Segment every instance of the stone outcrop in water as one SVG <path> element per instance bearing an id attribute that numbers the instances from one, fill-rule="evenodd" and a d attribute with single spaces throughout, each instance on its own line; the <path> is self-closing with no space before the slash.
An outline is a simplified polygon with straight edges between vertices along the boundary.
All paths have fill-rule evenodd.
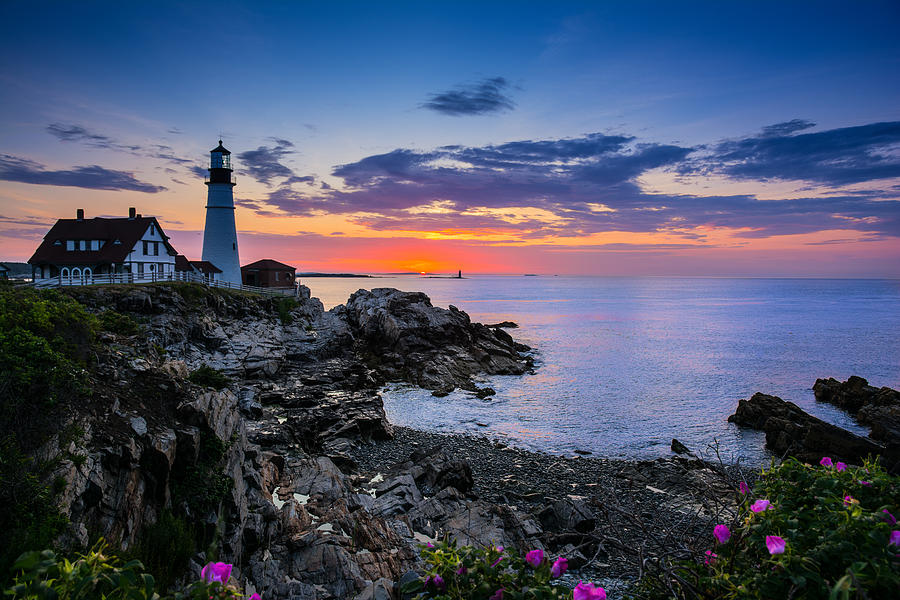
<path id="1" fill-rule="evenodd" d="M 816 463 L 824 456 L 858 465 L 868 457 L 881 457 L 884 465 L 890 470 L 896 468 L 900 459 L 900 448 L 884 445 L 825 422 L 808 414 L 793 403 L 785 401 L 778 397 L 756 392 L 749 400 L 740 400 L 736 412 L 727 419 L 738 425 L 766 431 L 766 447 L 779 456 L 793 456 L 802 461 Z"/>
<path id="2" fill-rule="evenodd" d="M 853 415 L 859 423 L 871 427 L 871 437 L 889 445 L 900 445 L 900 391 L 887 387 L 877 388 L 869 385 L 866 379 L 852 375 L 846 382 L 840 382 L 832 378 L 816 380 L 813 389 L 817 400 L 833 404 Z"/>

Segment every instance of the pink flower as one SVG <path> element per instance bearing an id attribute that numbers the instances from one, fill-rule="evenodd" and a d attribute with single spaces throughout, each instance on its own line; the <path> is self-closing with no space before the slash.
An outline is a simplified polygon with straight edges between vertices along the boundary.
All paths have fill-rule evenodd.
<path id="1" fill-rule="evenodd" d="M 446 587 L 445 583 L 443 579 L 440 575 L 435 575 L 433 579 L 434 584 L 437 589 L 443 591 Z"/>
<path id="2" fill-rule="evenodd" d="M 730 539 L 731 535 L 729 528 L 726 525 L 721 524 L 714 526 L 714 536 L 718 542 L 718 543 L 723 544 L 727 542 Z"/>
<path id="3" fill-rule="evenodd" d="M 497 558 L 491 565 L 492 568 L 497 566 L 504 558 L 504 557 L 500 556 L 502 557 Z"/>
<path id="4" fill-rule="evenodd" d="M 819 464 L 825 467 L 831 467 L 833 464 L 832 459 L 826 456 L 821 459 Z"/>
<path id="5" fill-rule="evenodd" d="M 536 549 L 531 551 L 526 554 L 525 561 L 534 568 L 536 569 L 540 566 L 544 559 L 544 554 L 542 549 Z"/>
<path id="6" fill-rule="evenodd" d="M 249 600 L 262 600 L 260 595 L 257 593 L 255 593 L 250 596 Z"/>
<path id="7" fill-rule="evenodd" d="M 786 546 L 786 541 L 782 537 L 778 536 L 766 536 L 766 545 L 771 555 L 780 554 L 784 553 Z"/>
<path id="8" fill-rule="evenodd" d="M 840 472 L 846 470 L 847 466 L 845 463 L 841 462 L 836 462 L 835 465 L 836 470 Z"/>
<path id="9" fill-rule="evenodd" d="M 897 522 L 896 518 L 886 509 L 881 510 L 885 515 L 882 519 L 892 525 L 895 525 Z"/>
<path id="10" fill-rule="evenodd" d="M 704 565 L 711 565 L 715 562 L 718 557 L 718 555 L 709 550 L 705 552 L 706 557 L 704 561 Z"/>
<path id="11" fill-rule="evenodd" d="M 749 493 L 750 493 L 750 489 L 747 483 L 743 481 L 741 481 L 739 485 L 739 489 L 740 493 L 745 495 Z"/>
<path id="12" fill-rule="evenodd" d="M 900 530 L 892 530 L 889 540 L 889 545 L 900 546 Z"/>
<path id="13" fill-rule="evenodd" d="M 844 505 L 848 507 L 855 503 L 859 504 L 858 503 L 858 501 L 851 496 L 848 495 L 844 497 L 843 501 Z"/>
<path id="14" fill-rule="evenodd" d="M 462 565 L 457 569 L 456 574 L 459 575 L 463 575 L 467 574 L 467 568 L 463 565 Z"/>
<path id="15" fill-rule="evenodd" d="M 872 482 L 863 480 L 859 480 L 859 482 L 858 483 L 865 486 L 871 486 L 872 484 Z"/>
<path id="16" fill-rule="evenodd" d="M 201 577 L 206 583 L 218 582 L 225 584 L 230 578 L 232 569 L 232 565 L 227 563 L 219 562 L 214 563 L 210 562 L 201 571 Z"/>
<path id="17" fill-rule="evenodd" d="M 500 588 L 488 599 L 491 600 L 502 600 L 503 596 L 504 588 Z"/>
<path id="18" fill-rule="evenodd" d="M 567 559 L 563 557 L 559 557 L 553 564 L 551 568 L 551 577 L 556 578 L 560 577 L 566 572 L 568 568 Z"/>
<path id="19" fill-rule="evenodd" d="M 496 546 L 495 549 L 497 552 L 502 553 L 504 550 L 504 546 Z"/>
<path id="20" fill-rule="evenodd" d="M 770 509 L 770 502 L 765 499 L 759 499 L 751 505 L 751 511 L 756 513 L 764 511 Z"/>
<path id="21" fill-rule="evenodd" d="M 435 546 L 431 542 L 427 542 L 426 545 L 427 548 L 434 548 Z"/>
<path id="22" fill-rule="evenodd" d="M 606 592 L 602 587 L 596 586 L 590 582 L 582 582 L 580 581 L 573 591 L 573 600 L 606 600 Z"/>

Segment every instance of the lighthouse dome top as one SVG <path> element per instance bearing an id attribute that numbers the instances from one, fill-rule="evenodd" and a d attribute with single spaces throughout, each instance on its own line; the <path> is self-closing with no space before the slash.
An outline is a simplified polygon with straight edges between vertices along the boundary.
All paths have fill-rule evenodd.
<path id="1" fill-rule="evenodd" d="M 212 153 L 219 153 L 225 155 L 230 155 L 231 153 L 230 151 L 226 149 L 223 145 L 222 140 L 219 140 L 219 142 L 218 146 L 210 151 Z"/>

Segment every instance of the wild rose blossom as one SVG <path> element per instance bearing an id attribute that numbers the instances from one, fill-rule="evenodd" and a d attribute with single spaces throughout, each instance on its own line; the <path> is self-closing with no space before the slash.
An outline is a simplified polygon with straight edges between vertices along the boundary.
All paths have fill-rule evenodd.
<path id="1" fill-rule="evenodd" d="M 525 561 L 534 568 L 537 569 L 542 563 L 544 559 L 544 554 L 542 549 L 536 549 L 531 551 L 526 554 Z"/>
<path id="2" fill-rule="evenodd" d="M 553 564 L 551 568 L 551 578 L 559 578 L 566 572 L 568 568 L 567 559 L 563 557 L 559 557 Z"/>
<path id="3" fill-rule="evenodd" d="M 859 480 L 858 483 L 865 486 L 871 486 L 872 484 L 872 482 L 864 480 Z"/>
<path id="4" fill-rule="evenodd" d="M 435 546 L 431 542 L 427 542 L 426 545 L 427 548 L 434 548 Z"/>
<path id="5" fill-rule="evenodd" d="M 457 569 L 456 574 L 459 575 L 463 575 L 467 574 L 467 568 L 463 565 L 462 565 Z"/>
<path id="6" fill-rule="evenodd" d="M 889 545 L 900 546 L 900 530 L 892 530 L 889 540 Z"/>
<path id="7" fill-rule="evenodd" d="M 439 575 L 435 575 L 432 581 L 434 585 L 438 590 L 443 591 L 446 586 L 443 578 Z"/>
<path id="8" fill-rule="evenodd" d="M 505 588 L 500 588 L 488 599 L 491 600 L 502 600 L 503 598 L 503 593 Z"/>
<path id="9" fill-rule="evenodd" d="M 846 470 L 847 466 L 845 463 L 841 462 L 836 462 L 835 465 L 836 470 L 840 472 Z"/>
<path id="10" fill-rule="evenodd" d="M 855 503 L 856 504 L 860 503 L 856 499 L 849 495 L 848 495 L 843 498 L 843 501 L 844 505 L 848 507 Z"/>
<path id="11" fill-rule="evenodd" d="M 826 456 L 820 460 L 820 465 L 825 467 L 829 467 L 833 466 L 833 463 L 831 458 Z"/>
<path id="12" fill-rule="evenodd" d="M 782 537 L 778 536 L 766 536 L 766 544 L 767 548 L 771 555 L 782 554 L 785 552 L 786 545 L 786 541 Z"/>
<path id="13" fill-rule="evenodd" d="M 886 509 L 881 510 L 885 515 L 882 519 L 892 525 L 894 525 L 897 523 L 897 519 Z"/>
<path id="14" fill-rule="evenodd" d="M 705 552 L 706 557 L 704 560 L 704 565 L 710 565 L 714 564 L 719 555 L 709 550 Z"/>
<path id="15" fill-rule="evenodd" d="M 755 513 L 761 512 L 770 509 L 771 504 L 768 500 L 764 499 L 759 499 L 752 504 L 750 508 Z"/>
<path id="16" fill-rule="evenodd" d="M 741 494 L 745 495 L 750 493 L 750 489 L 747 483 L 743 481 L 742 480 L 739 484 L 739 490 Z"/>
<path id="17" fill-rule="evenodd" d="M 218 582 L 225 584 L 230 578 L 233 566 L 230 564 L 219 562 L 214 563 L 210 561 L 201 571 L 201 577 L 206 583 Z"/>
<path id="18" fill-rule="evenodd" d="M 257 593 L 255 593 L 250 596 L 249 600 L 262 600 L 260 595 Z"/>
<path id="19" fill-rule="evenodd" d="M 714 536 L 719 544 L 723 544 L 727 542 L 731 537 L 731 533 L 728 527 L 723 524 L 719 524 L 714 527 Z"/>
<path id="20" fill-rule="evenodd" d="M 573 600 L 606 600 L 606 592 L 602 587 L 596 586 L 590 582 L 582 582 L 580 581 L 573 591 Z"/>

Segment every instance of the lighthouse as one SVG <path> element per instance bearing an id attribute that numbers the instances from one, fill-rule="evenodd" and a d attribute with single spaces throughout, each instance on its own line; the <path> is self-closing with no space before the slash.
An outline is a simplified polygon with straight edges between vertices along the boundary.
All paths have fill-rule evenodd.
<path id="1" fill-rule="evenodd" d="M 219 145 L 210 152 L 209 175 L 206 182 L 208 192 L 202 254 L 202 260 L 210 262 L 222 271 L 219 280 L 240 285 L 241 275 L 234 213 L 235 209 L 233 191 L 235 184 L 231 162 L 231 152 L 225 148 L 219 139 Z"/>

